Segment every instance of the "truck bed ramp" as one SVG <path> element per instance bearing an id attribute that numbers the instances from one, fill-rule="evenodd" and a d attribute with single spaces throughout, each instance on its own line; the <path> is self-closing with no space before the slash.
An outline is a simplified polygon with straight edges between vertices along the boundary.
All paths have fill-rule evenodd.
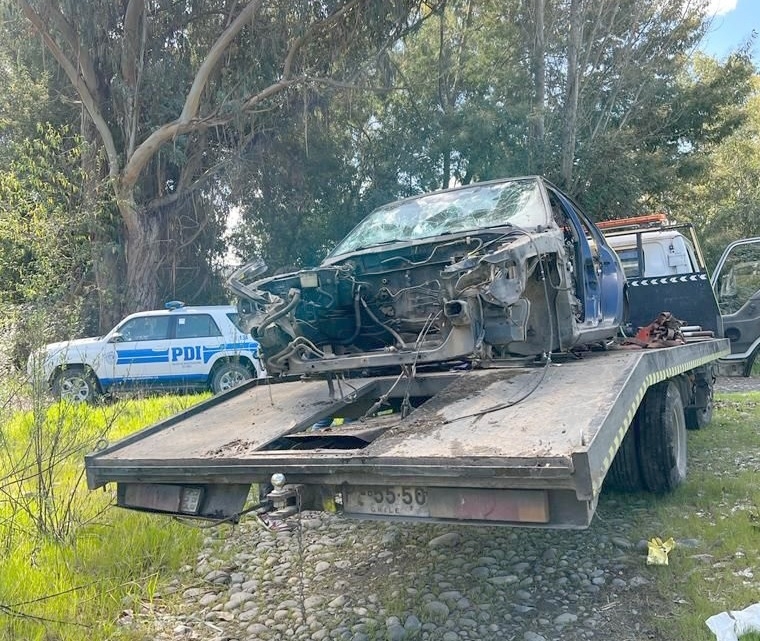
<path id="1" fill-rule="evenodd" d="M 397 376 L 338 380 L 329 386 L 323 379 L 270 384 L 254 381 L 203 403 L 85 457 L 89 488 L 96 488 L 113 481 L 118 484 L 118 504 L 127 507 L 221 519 L 241 510 L 251 483 L 267 484 L 273 474 L 282 473 L 288 483 L 299 487 L 307 507 L 341 508 L 345 513 L 365 518 L 450 521 L 553 527 L 585 527 L 590 523 L 606 473 L 648 387 L 713 361 L 729 351 L 728 340 L 712 340 L 663 349 L 623 350 L 584 354 L 582 358 L 549 365 L 416 374 L 413 378 Z"/>

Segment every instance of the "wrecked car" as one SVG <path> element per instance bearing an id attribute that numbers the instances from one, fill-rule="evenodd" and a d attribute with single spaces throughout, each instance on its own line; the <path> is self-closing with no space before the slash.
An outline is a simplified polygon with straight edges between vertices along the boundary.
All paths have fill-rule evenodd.
<path id="1" fill-rule="evenodd" d="M 254 338 L 260 343 L 269 374 L 321 374 L 349 370 L 367 371 L 432 364 L 484 367 L 510 359 L 543 356 L 613 339 L 624 319 L 626 278 L 618 258 L 596 227 L 567 195 L 540 176 L 532 176 L 477 183 L 407 198 L 378 208 L 361 221 L 316 268 L 263 278 L 266 267 L 260 260 L 247 264 L 232 275 L 227 284 L 241 299 L 240 309 Z"/>

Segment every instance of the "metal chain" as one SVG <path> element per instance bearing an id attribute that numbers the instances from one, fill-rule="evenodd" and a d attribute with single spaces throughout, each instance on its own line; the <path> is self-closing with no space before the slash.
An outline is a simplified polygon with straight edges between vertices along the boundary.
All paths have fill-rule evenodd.
<path id="1" fill-rule="evenodd" d="M 299 602 L 304 626 L 306 623 L 305 590 L 305 566 L 303 542 L 302 531 L 303 533 L 302 523 L 301 496 L 300 487 L 296 487 L 295 491 L 296 497 L 297 512 L 296 527 L 296 534 L 298 550 L 298 581 Z"/>

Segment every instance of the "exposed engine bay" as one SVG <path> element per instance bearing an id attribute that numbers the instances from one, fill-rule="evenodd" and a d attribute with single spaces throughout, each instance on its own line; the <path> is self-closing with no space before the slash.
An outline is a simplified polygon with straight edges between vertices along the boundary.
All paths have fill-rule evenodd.
<path id="1" fill-rule="evenodd" d="M 241 318 L 261 347 L 268 373 L 325 373 L 329 372 L 459 362 L 479 365 L 516 356 L 532 356 L 573 347 L 590 328 L 594 339 L 614 334 L 617 328 L 587 317 L 588 306 L 584 306 L 583 259 L 577 251 L 578 232 L 557 223 L 541 179 L 533 178 L 478 184 L 409 199 L 377 209 L 358 225 L 317 268 L 255 280 L 266 269 L 260 261 L 247 264 L 230 277 L 228 285 L 240 298 Z"/>

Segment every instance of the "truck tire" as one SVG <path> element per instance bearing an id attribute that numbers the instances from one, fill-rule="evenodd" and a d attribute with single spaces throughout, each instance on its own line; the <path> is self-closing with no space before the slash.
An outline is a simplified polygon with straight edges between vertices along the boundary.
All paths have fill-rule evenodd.
<path id="1" fill-rule="evenodd" d="M 614 458 L 605 480 L 608 486 L 613 489 L 625 492 L 640 492 L 644 487 L 641 474 L 638 453 L 638 413 L 632 421 Z"/>
<path id="2" fill-rule="evenodd" d="M 687 461 L 685 417 L 681 395 L 677 385 L 671 381 L 665 381 L 651 387 L 645 395 L 638 413 L 639 417 L 638 450 L 641 474 L 644 487 L 650 492 L 663 493 L 671 491 L 681 484 L 686 477 Z"/>
<path id="3" fill-rule="evenodd" d="M 253 378 L 250 370 L 245 366 L 237 362 L 224 362 L 214 372 L 212 376 L 211 388 L 214 393 L 220 393 L 225 392 Z"/>
<path id="4" fill-rule="evenodd" d="M 52 385 L 52 392 L 55 399 L 77 403 L 82 402 L 93 403 L 99 398 L 100 393 L 94 376 L 83 368 L 68 368 L 59 371 L 55 376 Z"/>

